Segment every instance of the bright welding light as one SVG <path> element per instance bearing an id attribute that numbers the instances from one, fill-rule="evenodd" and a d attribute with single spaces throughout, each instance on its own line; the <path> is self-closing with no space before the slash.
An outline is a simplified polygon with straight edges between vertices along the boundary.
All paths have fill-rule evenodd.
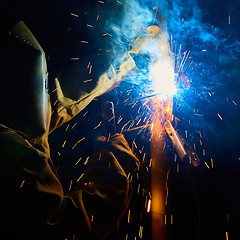
<path id="1" fill-rule="evenodd" d="M 175 79 L 174 68 L 169 61 L 165 60 L 167 61 L 162 60 L 164 61 L 159 61 L 154 65 L 151 67 L 150 72 L 152 80 L 153 87 L 156 93 L 160 93 L 163 97 L 163 98 L 167 96 L 173 96 L 176 92 L 176 88 L 174 80 Z"/>

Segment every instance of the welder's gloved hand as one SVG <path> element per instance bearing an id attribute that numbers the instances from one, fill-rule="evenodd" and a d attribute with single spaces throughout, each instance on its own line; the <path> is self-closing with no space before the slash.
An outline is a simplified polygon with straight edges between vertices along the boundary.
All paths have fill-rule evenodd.
<path id="1" fill-rule="evenodd" d="M 128 179 L 125 173 L 115 157 L 111 152 L 103 150 L 94 154 L 89 163 L 84 175 L 79 182 L 82 191 L 84 207 L 91 223 L 91 232 L 93 235 L 93 239 L 106 239 L 104 238 L 99 238 L 99 236 L 106 236 L 114 229 L 116 229 L 118 221 L 120 220 L 126 211 L 132 194 L 132 188 Z"/>
<path id="2" fill-rule="evenodd" d="M 117 227 L 117 222 L 119 221 L 126 211 L 132 194 L 132 188 L 129 180 L 126 174 L 127 174 L 136 169 L 138 160 L 137 159 L 132 152 L 127 142 L 122 134 L 115 134 L 108 143 L 105 137 L 99 137 L 95 144 L 95 151 L 88 163 L 87 169 L 85 170 L 84 174 L 77 183 L 73 190 L 83 190 L 83 200 L 85 209 L 87 214 L 91 220 L 91 232 L 96 236 L 102 236 Z"/>
<path id="3" fill-rule="evenodd" d="M 90 162 L 89 163 L 88 167 L 79 183 L 82 189 L 83 190 L 91 194 L 96 194 L 101 198 L 107 201 L 111 201 L 121 195 L 125 195 L 128 190 L 128 180 L 126 175 L 117 160 L 111 152 L 105 151 L 101 151 L 101 152 L 94 154 Z"/>
<path id="4" fill-rule="evenodd" d="M 129 184 L 127 179 L 127 175 L 132 172 L 136 170 L 139 161 L 135 156 L 129 146 L 126 140 L 122 134 L 116 134 L 112 136 L 112 137 L 108 143 L 105 137 L 99 137 L 96 141 L 95 148 L 95 152 L 90 160 L 82 178 L 78 182 L 75 188 L 84 190 L 89 193 L 98 195 L 102 197 L 107 200 L 113 197 L 118 194 L 120 194 L 127 190 Z"/>
<path id="5" fill-rule="evenodd" d="M 143 33 L 141 33 L 139 37 L 131 44 L 132 48 L 129 52 L 130 53 L 135 53 L 135 54 L 139 53 L 142 49 L 146 47 L 150 39 L 151 39 L 160 32 L 160 28 L 156 25 L 151 25 L 145 29 Z"/>
<path id="6" fill-rule="evenodd" d="M 95 151 L 99 151 L 103 150 L 110 151 L 114 155 L 126 174 L 128 174 L 135 171 L 138 165 L 139 161 L 130 148 L 128 143 L 125 138 L 123 134 L 119 134 L 117 133 L 111 137 L 109 141 L 108 142 L 104 136 L 99 137 L 96 142 L 95 149 Z"/>

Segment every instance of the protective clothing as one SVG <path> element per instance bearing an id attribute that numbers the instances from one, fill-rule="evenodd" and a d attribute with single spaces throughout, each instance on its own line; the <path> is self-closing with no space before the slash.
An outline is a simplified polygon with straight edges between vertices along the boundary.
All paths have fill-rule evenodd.
<path id="1" fill-rule="evenodd" d="M 35 137 L 43 134 L 46 130 L 47 88 L 47 69 L 45 55 L 43 50 L 33 35 L 24 23 L 20 22 L 12 27 L 1 39 L 0 51 L 1 53 L 1 86 L 0 91 L 1 99 L 5 99 L 5 101 L 1 101 L 0 106 L 2 114 L 1 115 L 1 123 L 26 134 L 31 137 Z"/>
<path id="2" fill-rule="evenodd" d="M 2 47 L 4 63 L 0 68 L 3 75 L 1 90 L 1 97 L 8 102 L 1 101 L 1 107 L 6 115 L 0 117 L 0 150 L 1 154 L 0 163 L 0 183 L 2 194 L 0 201 L 0 239 L 64 239 L 68 238 L 77 239 L 104 239 L 112 228 L 114 228 L 126 209 L 131 195 L 131 187 L 126 173 L 135 169 L 137 160 L 131 151 L 126 141 L 122 135 L 116 135 L 110 140 L 108 149 L 97 148 L 89 162 L 89 166 L 81 179 L 75 183 L 71 192 L 64 192 L 62 186 L 50 157 L 48 138 L 50 132 L 72 118 L 88 105 L 94 98 L 102 94 L 110 88 L 135 66 L 133 59 L 126 53 L 117 73 L 107 72 L 101 75 L 91 91 L 81 93 L 77 101 L 64 96 L 58 79 L 55 79 L 56 89 L 51 94 L 47 94 L 46 79 L 46 65 L 44 52 L 27 27 L 21 22 L 12 28 L 2 39 Z"/>
<path id="3" fill-rule="evenodd" d="M 130 163 L 131 168 L 137 160 L 133 155 L 128 145 L 123 144 L 123 135 L 118 135 L 113 137 L 113 142 L 109 141 L 113 151 L 101 150 L 93 154 L 87 169 L 80 181 L 74 184 L 72 192 L 64 193 L 55 169 L 49 156 L 30 144 L 24 137 L 20 135 L 13 130 L 1 125 L 0 128 L 0 142 L 1 158 L 0 179 L 2 192 L 0 213 L 1 212 L 0 239 L 64 239 L 75 235 L 75 239 L 102 239 L 116 226 L 118 221 L 126 210 L 132 192 L 130 184 L 125 172 L 119 163 L 120 162 Z M 120 158 L 119 154 L 119 150 L 124 145 L 125 150 Z M 115 149 L 118 156 L 118 161 L 115 156 Z M 116 139 L 120 144 L 116 145 Z"/>

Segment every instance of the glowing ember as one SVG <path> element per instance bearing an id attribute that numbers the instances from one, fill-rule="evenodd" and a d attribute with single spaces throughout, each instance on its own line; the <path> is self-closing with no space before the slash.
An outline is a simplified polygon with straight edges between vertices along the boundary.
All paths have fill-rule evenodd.
<path id="1" fill-rule="evenodd" d="M 148 214 L 150 212 L 151 204 L 151 200 L 149 198 L 148 203 L 147 210 Z"/>

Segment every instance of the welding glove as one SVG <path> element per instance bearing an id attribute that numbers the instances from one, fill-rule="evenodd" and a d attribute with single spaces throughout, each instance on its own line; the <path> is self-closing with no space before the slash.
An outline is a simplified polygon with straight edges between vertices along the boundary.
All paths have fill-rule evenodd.
<path id="1" fill-rule="evenodd" d="M 142 49 L 146 47 L 150 39 L 151 39 L 157 34 L 160 32 L 160 28 L 156 25 L 152 25 L 148 27 L 137 37 L 137 38 L 131 45 L 132 49 L 128 52 L 131 53 L 135 53 L 135 54 L 139 53 Z"/>
<path id="2" fill-rule="evenodd" d="M 92 231 L 91 232 L 97 236 L 104 236 L 117 226 L 117 223 L 126 211 L 130 199 L 132 194 L 132 188 L 129 180 L 126 174 L 127 174 L 135 170 L 137 166 L 138 160 L 132 152 L 126 140 L 122 134 L 115 134 L 108 143 L 105 137 L 98 138 L 95 149 L 95 152 L 89 161 L 87 168 L 82 177 L 73 188 L 73 192 L 75 191 L 82 190 L 83 201 L 86 212 L 89 217 Z"/>
<path id="3" fill-rule="evenodd" d="M 136 170 L 139 161 L 133 153 L 128 144 L 126 140 L 122 134 L 116 134 L 112 136 L 112 137 L 108 143 L 105 137 L 99 137 L 95 144 L 95 152 L 90 160 L 87 168 L 83 176 L 75 188 L 81 188 L 90 193 L 95 194 L 109 198 L 111 194 L 115 194 L 120 193 L 126 189 L 126 175 Z"/>

